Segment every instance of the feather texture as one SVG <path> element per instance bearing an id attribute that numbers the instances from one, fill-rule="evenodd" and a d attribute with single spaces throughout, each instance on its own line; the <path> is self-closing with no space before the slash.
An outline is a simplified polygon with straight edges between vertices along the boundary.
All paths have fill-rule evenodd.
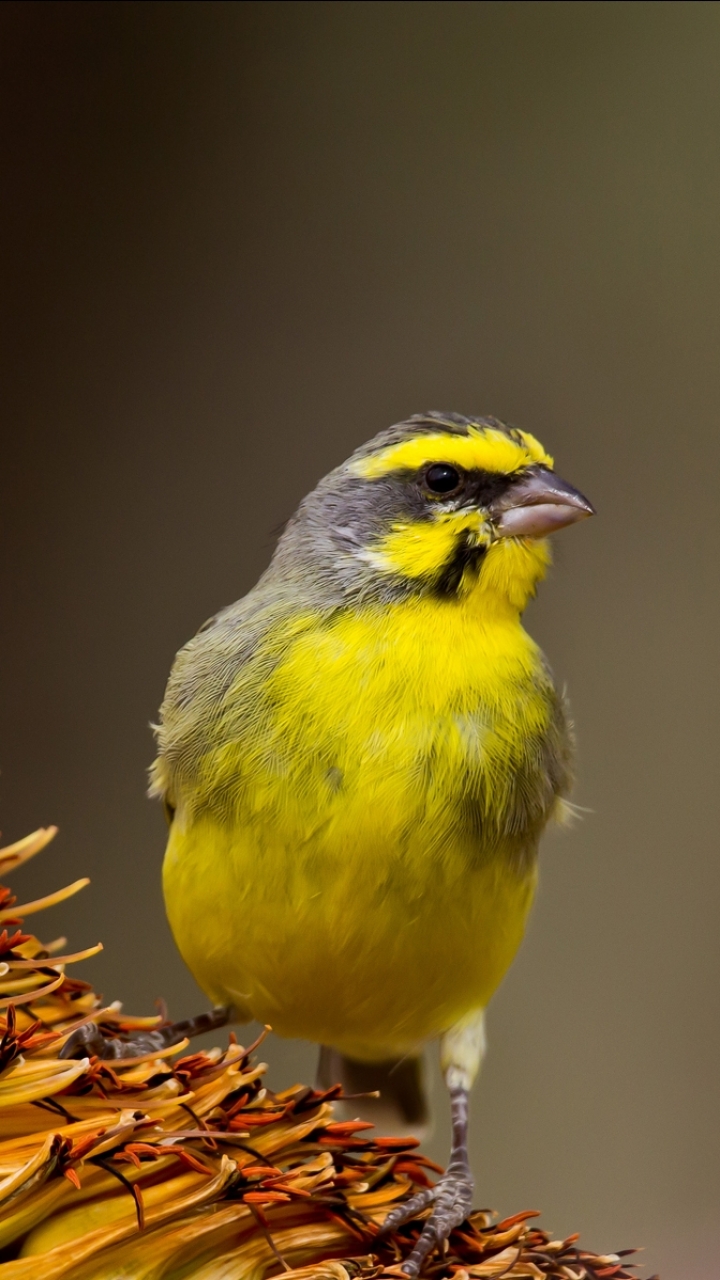
<path id="1" fill-rule="evenodd" d="M 382 434 L 318 485 L 285 531 L 268 571 L 247 598 L 216 616 L 177 657 L 163 707 L 153 785 L 175 811 L 163 873 L 169 920 L 183 957 L 209 996 L 288 1035 L 318 1040 L 362 1061 L 402 1056 L 488 1001 L 519 946 L 536 881 L 536 852 L 541 831 L 569 784 L 571 738 L 563 706 L 541 653 L 521 625 L 520 614 L 549 563 L 542 539 L 495 538 L 483 473 L 466 474 L 460 494 L 448 501 L 423 489 L 423 439 L 429 441 L 428 461 L 438 463 L 439 418 L 422 418 Z M 442 418 L 450 445 L 473 434 L 486 461 L 497 450 L 494 493 L 503 460 L 540 445 L 495 423 Z M 507 477 L 508 485 L 535 459 L 528 455 Z M 395 470 L 386 461 L 398 447 L 402 454 Z"/>

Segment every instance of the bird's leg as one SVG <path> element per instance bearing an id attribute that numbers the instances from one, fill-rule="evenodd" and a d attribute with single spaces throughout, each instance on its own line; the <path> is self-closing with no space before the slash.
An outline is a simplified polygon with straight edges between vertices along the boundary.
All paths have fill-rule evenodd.
<path id="1" fill-rule="evenodd" d="M 59 1058 L 81 1058 L 91 1054 L 103 1060 L 115 1060 L 142 1056 L 156 1052 L 159 1054 L 187 1037 L 192 1037 L 225 1026 L 232 1018 L 232 1009 L 228 1006 L 218 1006 L 208 1013 L 199 1015 L 191 1019 L 170 1023 L 155 1030 L 137 1033 L 133 1036 L 107 1038 L 103 1036 L 98 1025 L 93 1022 L 86 1023 L 70 1034 L 59 1052 Z"/>
<path id="2" fill-rule="evenodd" d="M 476 1011 L 452 1027 L 443 1038 L 441 1049 L 441 1062 L 451 1101 L 452 1131 L 452 1147 L 449 1165 L 434 1187 L 424 1190 L 391 1212 L 383 1225 L 383 1234 L 407 1222 L 432 1203 L 432 1211 L 413 1250 L 401 1265 L 406 1275 L 414 1280 L 418 1275 L 425 1259 L 433 1248 L 444 1245 L 453 1229 L 464 1221 L 471 1209 L 474 1186 L 467 1150 L 469 1092 L 480 1066 L 485 1050 L 485 1040 L 483 1011 Z"/>

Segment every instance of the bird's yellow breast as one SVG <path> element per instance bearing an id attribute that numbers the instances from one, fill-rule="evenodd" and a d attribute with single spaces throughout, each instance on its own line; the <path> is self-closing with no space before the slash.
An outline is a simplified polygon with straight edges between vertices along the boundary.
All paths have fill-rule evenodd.
<path id="1" fill-rule="evenodd" d="M 377 1058 L 408 1050 L 488 1001 L 519 945 L 535 884 L 535 847 L 558 788 L 548 776 L 548 751 L 558 750 L 558 704 L 538 651 L 511 608 L 479 609 L 473 599 L 444 603 L 418 598 L 389 607 L 340 609 L 329 616 L 305 612 L 276 627 L 243 666 L 211 715 L 212 729 L 180 799 L 163 868 L 166 902 L 176 941 L 190 968 L 210 997 L 273 1025 L 279 1033 L 330 1043 L 356 1057 Z"/>

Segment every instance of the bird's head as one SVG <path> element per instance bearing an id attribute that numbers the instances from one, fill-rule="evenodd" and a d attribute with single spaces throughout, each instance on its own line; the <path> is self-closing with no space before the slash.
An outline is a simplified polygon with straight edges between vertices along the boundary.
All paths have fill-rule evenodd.
<path id="1" fill-rule="evenodd" d="M 428 413 L 393 426 L 359 448 L 348 461 L 329 474 L 303 502 L 278 547 L 275 562 L 340 586 L 344 592 L 387 601 L 420 594 L 448 599 L 474 596 L 522 611 L 549 563 L 547 535 L 594 513 L 589 500 L 555 473 L 552 459 L 533 436 L 490 418 L 466 418 L 451 414 Z"/>

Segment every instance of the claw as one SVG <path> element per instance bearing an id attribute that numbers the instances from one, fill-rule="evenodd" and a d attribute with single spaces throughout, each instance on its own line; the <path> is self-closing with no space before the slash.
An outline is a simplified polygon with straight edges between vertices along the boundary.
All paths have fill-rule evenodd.
<path id="1" fill-rule="evenodd" d="M 415 1217 L 430 1204 L 434 1204 L 433 1210 L 423 1227 L 420 1237 L 409 1255 L 401 1264 L 402 1271 L 413 1280 L 417 1277 L 426 1258 L 433 1249 L 442 1245 L 449 1237 L 452 1231 L 466 1219 L 471 1210 L 474 1185 L 469 1170 L 453 1170 L 452 1165 L 434 1187 L 418 1194 L 402 1205 L 393 1210 L 383 1224 L 382 1234 L 393 1230 Z"/>
<path id="2" fill-rule="evenodd" d="M 382 1225 L 380 1235 L 390 1233 L 416 1216 L 437 1199 L 437 1186 L 418 1193 L 409 1200 L 392 1210 Z"/>
<path id="3" fill-rule="evenodd" d="M 453 1115 L 453 1147 L 449 1166 L 434 1187 L 422 1191 L 392 1211 L 385 1220 L 380 1234 L 389 1233 L 414 1218 L 431 1204 L 435 1206 L 424 1224 L 420 1236 L 408 1257 L 400 1264 L 403 1272 L 412 1280 L 418 1276 L 424 1262 L 431 1251 L 445 1243 L 453 1230 L 464 1222 L 471 1210 L 474 1191 L 474 1182 L 469 1165 L 467 1151 L 467 1091 L 459 1088 L 451 1091 Z"/>
<path id="4" fill-rule="evenodd" d="M 90 1022 L 76 1029 L 68 1038 L 59 1053 L 59 1057 L 69 1059 L 85 1056 L 89 1052 L 106 1061 L 142 1056 L 155 1052 L 160 1053 L 187 1037 L 191 1037 L 225 1026 L 230 1019 L 231 1011 L 229 1007 L 220 1006 L 210 1012 L 191 1019 L 171 1023 L 154 1031 L 142 1032 L 126 1039 L 119 1037 L 104 1038 L 97 1023 Z"/>
<path id="5" fill-rule="evenodd" d="M 88 1054 L 100 1056 L 104 1056 L 103 1050 L 106 1043 L 97 1024 L 92 1021 L 78 1028 L 69 1035 L 59 1052 L 58 1057 L 64 1059 L 82 1058 Z"/>

